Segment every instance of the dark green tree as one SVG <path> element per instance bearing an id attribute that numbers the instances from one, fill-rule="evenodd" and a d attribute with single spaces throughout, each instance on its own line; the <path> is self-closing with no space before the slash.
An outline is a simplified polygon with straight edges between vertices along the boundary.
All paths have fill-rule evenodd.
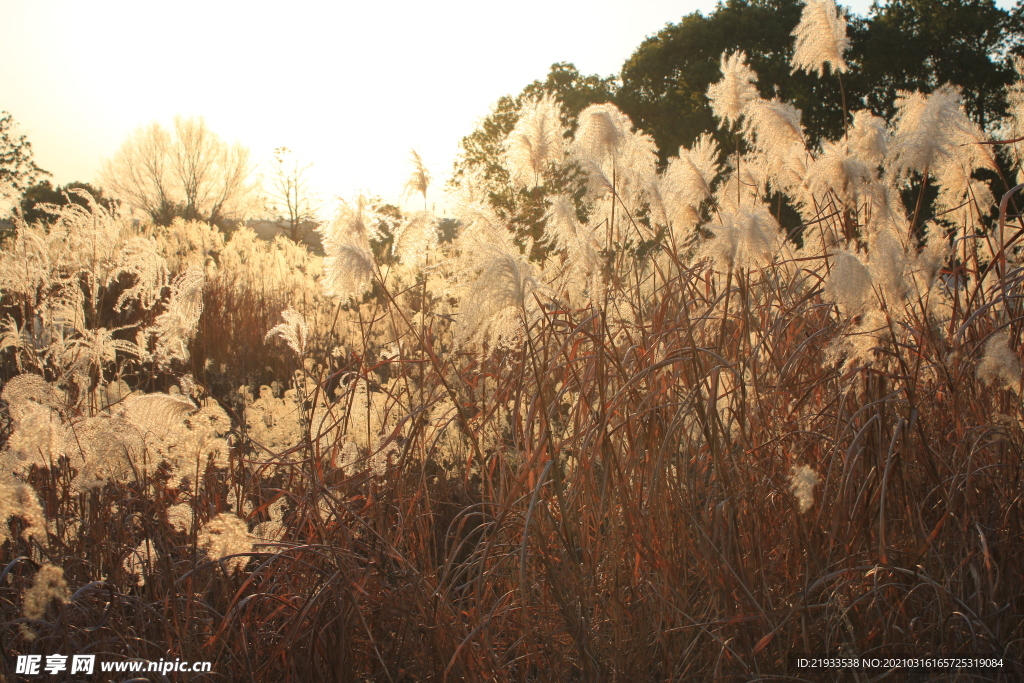
<path id="1" fill-rule="evenodd" d="M 451 185 L 458 187 L 471 176 L 485 188 L 490 204 L 497 214 L 511 224 L 516 234 L 516 242 L 524 246 L 528 239 L 538 240 L 543 231 L 549 196 L 564 191 L 582 198 L 582 177 L 578 169 L 566 168 L 546 175 L 542 184 L 530 189 L 518 188 L 511 182 L 508 169 L 502 163 L 502 143 L 516 125 L 522 107 L 529 101 L 550 93 L 563 105 L 563 122 L 571 133 L 575 129 L 578 115 L 589 105 L 614 100 L 618 88 L 614 78 L 580 74 L 574 65 L 565 62 L 552 65 L 546 78 L 528 84 L 519 95 L 501 97 L 491 112 L 473 132 L 461 141 L 462 152 L 456 162 Z M 535 240 L 531 257 L 542 258 L 546 253 L 546 247 Z"/>
<path id="2" fill-rule="evenodd" d="M 897 89 L 930 91 L 947 82 L 962 87 L 966 112 L 984 128 L 1006 115 L 1005 87 L 1014 80 L 1014 71 L 1007 55 L 1024 45 L 1024 26 L 1020 22 L 1021 7 L 1020 2 L 1012 13 L 995 6 L 994 0 L 891 0 L 884 5 L 874 3 L 870 18 L 864 21 L 853 48 L 857 71 L 862 82 L 859 88 L 866 104 L 877 113 L 890 116 Z"/>
<path id="3" fill-rule="evenodd" d="M 16 125 L 10 113 L 3 111 L 0 115 L 0 183 L 9 183 L 16 191 L 21 192 L 38 182 L 42 176 L 47 176 L 51 174 L 36 165 L 33 159 L 33 154 L 31 144 L 24 135 L 17 136 L 14 131 Z"/>
<path id="4" fill-rule="evenodd" d="M 721 78 L 720 61 L 723 52 L 741 50 L 746 52 L 750 66 L 758 73 L 760 94 L 764 97 L 778 96 L 794 103 L 804 111 L 804 122 L 812 136 L 827 133 L 833 135 L 842 130 L 842 114 L 833 103 L 841 98 L 837 77 L 827 76 L 823 79 L 801 72 L 793 73 L 789 62 L 793 48 L 792 32 L 799 21 L 803 4 L 797 0 L 728 0 L 707 17 L 698 12 L 686 16 L 645 41 L 623 65 L 622 84 L 616 102 L 636 125 L 655 137 L 663 161 L 677 153 L 680 145 L 690 145 L 703 131 L 717 131 L 718 123 L 712 115 L 706 93 L 710 85 Z M 807 106 L 822 98 L 828 99 L 827 106 Z M 734 142 L 722 139 L 727 149 Z"/>
<path id="5" fill-rule="evenodd" d="M 885 5 L 874 5 L 868 18 L 848 16 L 851 49 L 845 54 L 851 70 L 841 78 L 827 72 L 824 78 L 793 71 L 790 62 L 794 44 L 792 32 L 800 20 L 803 4 L 798 0 L 725 0 L 710 15 L 690 14 L 645 41 L 622 67 L 622 85 L 616 101 L 638 126 L 655 136 L 663 160 L 675 154 L 680 145 L 689 145 L 704 131 L 718 129 L 705 96 L 709 85 L 720 79 L 719 62 L 723 51 L 745 50 L 758 77 L 762 97 L 778 96 L 800 108 L 811 139 L 839 137 L 844 125 L 842 99 L 848 112 L 865 107 L 884 117 L 893 115 L 896 90 L 931 90 L 947 81 L 962 88 L 968 113 L 982 125 L 990 124 L 1006 112 L 1003 88 L 1013 79 L 1007 55 L 1024 44 L 1024 26 L 1020 21 L 1020 4 L 1012 13 L 996 7 L 993 0 L 893 0 Z"/>
<path id="6" fill-rule="evenodd" d="M 44 180 L 26 189 L 21 198 L 20 205 L 23 218 L 27 223 L 32 224 L 38 221 L 46 222 L 53 217 L 39 205 L 48 204 L 62 206 L 72 203 L 88 208 L 88 201 L 83 195 L 73 190 L 81 190 L 86 192 L 100 205 L 111 211 L 115 205 L 115 200 L 105 197 L 102 190 L 84 182 L 72 182 L 62 186 L 54 187 L 49 180 Z"/>

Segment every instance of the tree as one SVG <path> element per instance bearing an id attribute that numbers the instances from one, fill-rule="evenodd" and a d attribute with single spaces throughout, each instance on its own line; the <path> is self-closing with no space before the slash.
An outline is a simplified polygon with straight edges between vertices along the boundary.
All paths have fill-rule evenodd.
<path id="1" fill-rule="evenodd" d="M 296 242 L 300 242 L 313 228 L 316 205 L 315 199 L 310 190 L 306 173 L 313 165 L 302 160 L 287 147 L 277 147 L 274 152 L 274 160 L 268 190 L 268 207 L 279 222 L 283 222 L 289 237 Z"/>
<path id="2" fill-rule="evenodd" d="M 51 174 L 37 166 L 34 161 L 31 143 L 27 140 L 25 135 L 15 136 L 14 131 L 16 125 L 10 113 L 5 111 L 0 113 L 0 183 L 8 183 L 19 193 L 38 182 L 42 176 L 47 176 Z"/>
<path id="3" fill-rule="evenodd" d="M 462 150 L 456 162 L 452 182 L 457 187 L 470 175 L 482 176 L 487 181 L 507 179 L 507 174 L 500 162 L 502 143 L 515 126 L 524 103 L 550 91 L 563 106 L 564 122 L 571 131 L 575 131 L 577 115 L 589 105 L 611 101 L 615 98 L 616 86 L 614 77 L 582 76 L 573 64 L 563 62 L 552 65 L 544 81 L 537 80 L 526 86 L 517 97 L 505 96 L 499 99 L 492 111 L 471 134 L 463 138 L 460 144 Z"/>
<path id="4" fill-rule="evenodd" d="M 961 87 L 966 111 L 983 129 L 1007 115 L 1005 89 L 1014 79 L 1014 71 L 1006 55 L 1024 44 L 1024 27 L 1020 22 L 1021 4 L 1015 9 L 1018 17 L 996 6 L 993 0 L 891 0 L 884 5 L 873 4 L 872 13 L 854 46 L 854 57 L 865 85 L 863 94 L 867 105 L 881 115 L 889 115 L 898 89 L 929 92 L 947 82 Z"/>
<path id="5" fill-rule="evenodd" d="M 658 144 L 662 160 L 675 155 L 681 145 L 689 145 L 705 131 L 717 132 L 719 124 L 712 115 L 706 94 L 709 86 L 720 79 L 720 56 L 727 51 L 744 50 L 751 68 L 757 73 L 760 96 L 769 98 L 776 96 L 793 103 L 803 111 L 803 123 L 812 137 L 834 137 L 843 131 L 842 110 L 834 105 L 841 97 L 838 79 L 793 71 L 790 62 L 794 42 L 792 34 L 800 19 L 803 3 L 798 0 L 728 0 L 707 17 L 695 11 L 645 41 L 623 65 L 622 85 L 617 102 L 639 127 L 652 134 Z M 723 149 L 733 149 L 734 141 L 719 136 Z"/>
<path id="6" fill-rule="evenodd" d="M 516 234 L 516 242 L 523 248 L 529 240 L 533 244 L 531 257 L 542 258 L 547 250 L 539 241 L 544 229 L 549 196 L 561 193 L 573 194 L 580 202 L 583 194 L 582 174 L 576 169 L 566 169 L 546 175 L 543 183 L 529 189 L 519 188 L 513 184 L 503 160 L 503 143 L 515 127 L 526 104 L 550 92 L 562 106 L 562 119 L 570 134 L 576 129 L 578 115 L 589 105 L 612 101 L 617 93 L 614 77 L 583 76 L 571 62 L 552 64 L 545 80 L 537 80 L 526 86 L 518 96 L 501 97 L 491 112 L 474 131 L 460 142 L 461 152 L 456 162 L 451 184 L 455 188 L 471 183 L 485 195 L 486 200 L 499 216 L 509 222 Z"/>
<path id="7" fill-rule="evenodd" d="M 49 204 L 60 207 L 72 203 L 88 208 L 88 200 L 76 190 L 84 191 L 100 205 L 109 211 L 114 208 L 115 203 L 112 199 L 105 197 L 102 190 L 84 182 L 72 182 L 62 186 L 53 187 L 49 180 L 44 180 L 25 190 L 21 198 L 20 205 L 22 216 L 26 223 L 45 222 L 51 218 L 51 214 L 43 209 L 40 205 Z"/>
<path id="8" fill-rule="evenodd" d="M 727 0 L 708 16 L 692 13 L 645 41 L 622 67 L 622 86 L 615 101 L 639 127 L 654 135 L 663 161 L 676 153 L 680 145 L 690 145 L 704 130 L 717 131 L 706 96 L 708 86 L 719 79 L 719 59 L 724 51 L 744 50 L 758 78 L 762 97 L 777 96 L 801 109 L 803 123 L 812 138 L 836 138 L 844 133 L 844 111 L 834 104 L 845 98 L 847 112 L 866 107 L 885 117 L 891 117 L 897 89 L 930 91 L 948 81 L 962 88 L 969 113 L 983 127 L 1005 114 L 1004 88 L 1013 78 L 1006 55 L 1024 41 L 1024 28 L 991 0 L 893 0 L 884 6 L 874 4 L 870 18 L 849 17 L 850 74 L 839 77 L 829 74 L 824 78 L 793 70 L 790 64 L 794 43 L 792 32 L 799 22 L 804 3 L 797 0 Z M 718 136 L 727 150 L 731 142 Z"/>
<path id="9" fill-rule="evenodd" d="M 114 156 L 105 163 L 102 172 L 103 184 L 117 197 L 146 214 L 158 225 L 169 225 L 175 217 L 206 222 L 224 229 L 253 209 L 256 195 L 249 149 L 237 143 L 230 146 L 207 128 L 202 117 L 183 118 L 175 117 L 173 135 L 157 123 L 137 129 Z"/>

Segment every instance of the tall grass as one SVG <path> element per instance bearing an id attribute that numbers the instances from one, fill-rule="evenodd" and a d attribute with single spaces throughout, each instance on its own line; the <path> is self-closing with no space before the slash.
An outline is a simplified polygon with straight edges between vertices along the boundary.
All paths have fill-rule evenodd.
<path id="1" fill-rule="evenodd" d="M 0 484 L 4 563 L 0 602 L 4 675 L 16 654 L 91 653 L 116 658 L 212 660 L 214 680 L 808 680 L 789 660 L 790 653 L 991 655 L 1005 658 L 1000 672 L 931 672 L 934 679 L 1020 678 L 1022 671 L 1022 479 L 1020 218 L 992 146 L 967 121 L 952 90 L 906 97 L 894 123 L 857 112 L 843 141 L 804 141 L 797 111 L 727 81 L 749 72 L 737 54 L 712 94 L 736 134 L 737 152 L 724 157 L 706 137 L 659 172 L 650 140 L 609 104 L 586 110 L 569 151 L 530 154 L 530 134 L 551 138 L 548 124 L 518 127 L 509 157 L 523 186 L 537 187 L 572 164 L 587 178 L 584 205 L 553 199 L 547 261 L 529 262 L 498 219 L 467 190 L 459 239 L 424 255 L 402 247 L 370 254 L 376 220 L 358 201 L 325 228 L 331 298 L 322 294 L 324 264 L 283 242 L 261 245 L 243 233 L 228 243 L 193 224 L 166 235 L 137 234 L 119 217 L 67 208 L 54 228 L 23 225 L 4 253 L 6 450 Z M 142 269 L 88 275 L 58 247 L 88 225 L 107 226 L 109 263 L 125 262 L 142 248 L 173 275 L 192 267 L 206 271 L 200 322 L 180 335 L 188 355 L 167 352 L 171 277 L 146 280 Z M 29 613 L 23 596 L 43 566 L 61 567 L 70 592 Z M 784 202 L 801 216 L 788 235 L 779 226 Z M 360 271 L 330 271 L 357 258 Z M 545 99 L 534 119 L 557 105 Z"/>

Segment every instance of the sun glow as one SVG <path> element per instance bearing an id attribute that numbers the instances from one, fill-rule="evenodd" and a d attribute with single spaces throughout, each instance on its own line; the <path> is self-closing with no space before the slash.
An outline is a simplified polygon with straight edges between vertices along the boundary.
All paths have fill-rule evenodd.
<path id="1" fill-rule="evenodd" d="M 201 115 L 219 136 L 248 145 L 257 159 L 269 159 L 275 147 L 286 146 L 315 163 L 309 176 L 326 196 L 366 191 L 398 202 L 409 171 L 409 150 L 417 149 L 435 180 L 428 200 L 443 211 L 441 190 L 461 140 L 501 95 L 517 92 L 558 61 L 574 61 L 583 73 L 614 74 L 644 36 L 694 10 L 711 11 L 714 2 L 639 2 L 626 16 L 603 1 L 581 14 L 579 4 L 529 2 L 512 12 L 462 0 L 440 3 L 328 3 L 301 0 L 283 11 L 278 3 L 254 2 L 243 6 L 225 2 L 138 3 L 116 0 L 85 4 L 61 1 L 21 3 L 3 10 L 8 37 L 0 48 L 4 103 L 33 143 L 37 162 L 60 182 L 95 179 L 103 158 L 109 157 L 135 128 L 157 120 L 167 126 L 175 115 Z"/>

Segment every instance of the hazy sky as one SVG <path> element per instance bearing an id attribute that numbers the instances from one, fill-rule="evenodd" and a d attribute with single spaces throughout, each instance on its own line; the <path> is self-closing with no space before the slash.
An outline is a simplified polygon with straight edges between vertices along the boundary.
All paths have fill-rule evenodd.
<path id="1" fill-rule="evenodd" d="M 102 160 L 113 154 L 133 129 L 156 120 L 169 125 L 175 114 L 204 115 L 209 128 L 225 139 L 248 145 L 257 159 L 267 159 L 274 147 L 287 146 L 314 162 L 315 179 L 327 193 L 370 192 L 395 201 L 409 173 L 409 149 L 416 148 L 435 177 L 437 211 L 442 211 L 441 187 L 456 155 L 458 143 L 501 95 L 518 93 L 530 81 L 545 77 L 552 62 L 572 61 L 583 74 L 614 75 L 643 39 L 694 10 L 713 11 L 714 0 L 652 0 L 610 1 L 519 0 L 511 4 L 464 0 L 360 2 L 341 0 L 147 2 L 136 0 L 0 0 L 4 39 L 0 44 L 0 109 L 9 111 L 32 143 L 37 164 L 51 172 L 56 183 L 95 180 Z M 868 0 L 851 3 L 855 12 L 866 13 Z"/>

